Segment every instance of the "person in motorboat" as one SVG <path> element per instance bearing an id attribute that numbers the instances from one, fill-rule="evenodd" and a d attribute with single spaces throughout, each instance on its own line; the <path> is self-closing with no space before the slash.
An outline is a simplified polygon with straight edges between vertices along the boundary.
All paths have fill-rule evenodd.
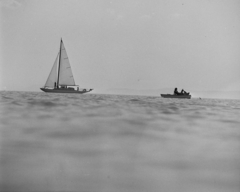
<path id="1" fill-rule="evenodd" d="M 177 88 L 175 88 L 174 91 L 174 95 L 189 95 L 191 93 L 184 91 L 182 88 L 181 92 L 178 92 Z"/>
<path id="2" fill-rule="evenodd" d="M 185 90 L 182 89 L 181 91 L 181 95 L 189 95 L 190 93 L 185 91 Z"/>
<path id="3" fill-rule="evenodd" d="M 177 89 L 176 87 L 174 90 L 174 95 L 180 95 L 180 94 Z"/>

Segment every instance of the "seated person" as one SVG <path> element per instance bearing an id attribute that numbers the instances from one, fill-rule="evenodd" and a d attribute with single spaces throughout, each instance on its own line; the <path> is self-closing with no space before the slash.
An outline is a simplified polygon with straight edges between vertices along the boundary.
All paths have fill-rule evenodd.
<path id="1" fill-rule="evenodd" d="M 180 94 L 183 95 L 189 95 L 189 92 L 187 92 L 182 89 Z"/>
<path id="2" fill-rule="evenodd" d="M 174 91 L 174 95 L 179 95 L 182 94 L 178 92 L 177 88 L 175 88 Z"/>

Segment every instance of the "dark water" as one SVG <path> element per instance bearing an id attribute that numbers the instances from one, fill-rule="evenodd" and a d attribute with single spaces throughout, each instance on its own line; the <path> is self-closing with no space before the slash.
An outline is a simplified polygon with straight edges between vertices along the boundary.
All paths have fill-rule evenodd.
<path id="1" fill-rule="evenodd" d="M 84 94 L 86 95 L 41 93 L 33 92 L 1 92 L 0 109 L 0 191 L 72 191 L 95 192 L 156 192 L 162 191 L 173 192 L 240 192 L 240 100 L 190 99 L 192 100 L 165 99 L 159 97 L 104 95 Z"/>

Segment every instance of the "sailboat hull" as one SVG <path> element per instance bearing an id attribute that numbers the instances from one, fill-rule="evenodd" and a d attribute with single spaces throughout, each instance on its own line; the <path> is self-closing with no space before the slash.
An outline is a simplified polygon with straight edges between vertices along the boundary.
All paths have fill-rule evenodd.
<path id="1" fill-rule="evenodd" d="M 82 94 L 92 91 L 92 89 L 88 90 L 85 89 L 80 91 L 80 90 L 69 89 L 65 88 L 67 89 L 63 88 L 55 89 L 50 89 L 40 88 L 42 91 L 50 93 L 71 93 Z"/>

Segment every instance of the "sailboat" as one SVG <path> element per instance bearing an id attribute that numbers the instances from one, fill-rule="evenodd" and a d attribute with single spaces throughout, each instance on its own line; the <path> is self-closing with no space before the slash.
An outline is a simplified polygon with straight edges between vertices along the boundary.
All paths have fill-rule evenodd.
<path id="1" fill-rule="evenodd" d="M 61 38 L 60 45 L 60 50 L 56 58 L 51 71 L 46 82 L 44 87 L 39 89 L 45 92 L 56 93 L 77 93 L 81 94 L 89 92 L 93 90 L 94 89 L 88 89 L 84 88 L 80 90 L 78 85 L 76 85 L 74 79 L 70 64 L 65 47 L 62 40 Z"/>

